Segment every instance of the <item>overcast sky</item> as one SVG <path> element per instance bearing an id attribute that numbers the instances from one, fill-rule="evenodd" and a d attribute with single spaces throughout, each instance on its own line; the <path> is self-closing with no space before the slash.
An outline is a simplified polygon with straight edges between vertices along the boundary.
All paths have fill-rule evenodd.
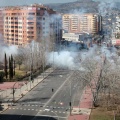
<path id="1" fill-rule="evenodd" d="M 8 5 L 6 6 L 11 5 L 20 5 L 25 4 L 23 5 L 27 4 L 40 3 L 44 4 L 47 3 L 59 3 L 72 2 L 77 0 L 59 0 L 61 1 L 57 0 L 0 0 L 0 6 L 4 6 Z"/>
<path id="2" fill-rule="evenodd" d="M 37 3 L 43 3 L 41 4 L 50 3 L 62 3 L 69 2 L 78 1 L 76 0 L 59 0 L 61 1 L 57 0 L 0 0 L 0 6 L 5 6 L 18 5 L 23 5 Z M 109 0 L 99 0 L 100 1 L 111 1 Z M 120 1 L 120 0 L 113 0 L 116 1 Z M 98 0 L 94 0 L 94 1 L 98 1 Z"/>

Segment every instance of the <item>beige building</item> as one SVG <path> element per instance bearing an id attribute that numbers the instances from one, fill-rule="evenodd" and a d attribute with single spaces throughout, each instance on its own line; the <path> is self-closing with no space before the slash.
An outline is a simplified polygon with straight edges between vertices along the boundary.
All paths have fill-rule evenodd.
<path id="1" fill-rule="evenodd" d="M 50 28 L 51 29 L 53 29 L 57 27 L 55 26 L 50 25 L 53 24 L 50 20 L 51 16 L 53 15 L 57 15 L 56 11 L 53 10 L 49 8 L 42 5 L 36 4 L 34 4 L 30 6 L 23 6 L 9 7 L 5 7 L 3 11 L 4 13 L 4 28 L 3 26 L 4 32 L 3 30 L 4 35 L 4 39 L 5 43 L 9 44 L 10 45 L 12 44 L 22 46 L 29 42 L 33 40 L 39 41 L 44 37 L 51 36 Z M 57 25 L 56 23 L 55 25 Z M 56 31 L 53 33 L 55 33 Z"/>
<path id="2" fill-rule="evenodd" d="M 86 33 L 95 34 L 99 32 L 100 28 L 100 26 L 101 26 L 99 21 L 99 17 L 98 15 L 90 14 L 64 14 L 62 17 L 63 26 L 63 30 L 65 30 L 65 32 L 72 33 Z"/>
<path id="3" fill-rule="evenodd" d="M 120 15 L 116 16 L 116 21 L 117 22 L 113 23 L 112 35 L 112 37 L 111 41 L 112 45 L 120 46 L 120 16 L 118 16 Z"/>

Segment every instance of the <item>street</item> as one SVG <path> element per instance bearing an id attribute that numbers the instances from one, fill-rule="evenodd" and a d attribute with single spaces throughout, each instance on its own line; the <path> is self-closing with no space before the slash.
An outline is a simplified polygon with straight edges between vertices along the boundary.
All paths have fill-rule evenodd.
<path id="1" fill-rule="evenodd" d="M 79 79 L 76 79 L 76 76 L 75 71 L 65 70 L 59 69 L 57 69 L 52 73 L 45 79 L 35 87 L 29 92 L 21 99 L 16 103 L 11 106 L 9 106 L 8 110 L 7 110 L 0 115 L 0 120 L 66 120 L 68 116 L 70 113 L 70 101 L 72 106 L 79 106 L 79 103 L 80 99 L 83 89 L 83 85 L 81 84 Z"/>

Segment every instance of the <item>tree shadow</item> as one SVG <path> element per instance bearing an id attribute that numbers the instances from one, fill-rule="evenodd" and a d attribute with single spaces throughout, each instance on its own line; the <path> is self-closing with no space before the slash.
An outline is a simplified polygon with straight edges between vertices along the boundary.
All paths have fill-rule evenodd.
<path id="1" fill-rule="evenodd" d="M 57 118 L 46 116 L 37 116 L 23 115 L 15 115 L 5 114 L 1 114 L 0 116 L 0 120 L 57 120 Z"/>

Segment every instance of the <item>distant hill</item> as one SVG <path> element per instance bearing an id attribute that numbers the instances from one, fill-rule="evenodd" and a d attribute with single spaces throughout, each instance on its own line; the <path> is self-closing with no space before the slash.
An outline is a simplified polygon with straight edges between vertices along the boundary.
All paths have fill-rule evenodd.
<path id="1" fill-rule="evenodd" d="M 72 13 L 77 11 L 80 12 L 89 12 L 87 13 L 91 12 L 94 13 L 98 12 L 98 8 L 97 10 L 99 2 L 97 2 L 90 0 L 79 0 L 75 2 L 64 3 L 50 4 L 49 5 L 45 4 L 48 6 L 51 8 L 52 8 L 57 11 L 61 13 Z"/>
<path id="2" fill-rule="evenodd" d="M 78 13 L 82 12 L 93 13 L 98 13 L 98 7 L 100 3 L 100 1 L 86 0 L 78 0 L 74 2 L 65 3 L 61 3 L 49 4 L 50 5 L 46 4 L 46 5 L 61 13 L 71 13 L 80 12 Z M 120 7 L 118 6 L 120 6 L 120 2 L 114 2 L 114 7 L 115 8 L 111 8 L 116 11 L 120 11 Z M 108 5 L 110 5 L 110 8 L 113 4 L 112 3 L 108 3 L 107 5 L 107 2 L 105 7 Z M 104 7 L 105 6 L 101 6 L 102 10 Z"/>

